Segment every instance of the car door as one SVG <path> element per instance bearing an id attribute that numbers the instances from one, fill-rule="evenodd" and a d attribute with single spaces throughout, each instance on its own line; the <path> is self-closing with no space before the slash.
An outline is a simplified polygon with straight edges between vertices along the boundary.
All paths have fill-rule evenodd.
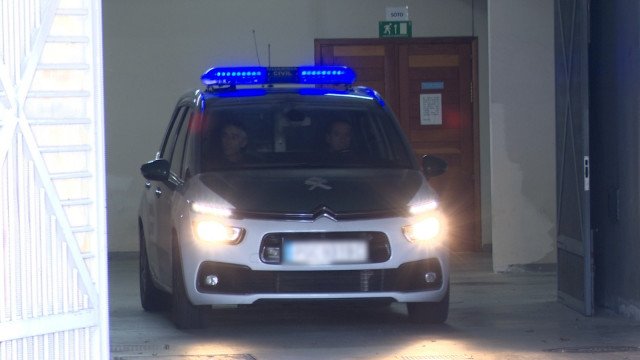
<path id="1" fill-rule="evenodd" d="M 171 243 L 173 227 L 172 213 L 174 193 L 183 184 L 179 172 L 185 142 L 188 114 L 191 110 L 187 104 L 177 106 L 172 119 L 171 124 L 157 158 L 166 159 L 171 165 L 170 177 L 165 181 L 153 181 L 150 190 L 152 195 L 149 201 L 153 203 L 155 218 L 151 222 L 153 236 L 147 239 L 147 247 L 150 265 L 152 271 L 164 285 L 169 286 L 171 277 Z"/>

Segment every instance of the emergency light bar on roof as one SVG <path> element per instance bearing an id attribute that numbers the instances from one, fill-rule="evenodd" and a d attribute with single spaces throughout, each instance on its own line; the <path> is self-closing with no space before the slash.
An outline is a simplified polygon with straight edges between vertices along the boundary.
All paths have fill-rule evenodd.
<path id="1" fill-rule="evenodd" d="M 351 84 L 355 81 L 356 75 L 352 69 L 344 66 L 305 66 L 303 67 L 235 67 L 211 68 L 204 73 L 201 78 L 202 83 L 207 86 L 212 85 L 248 85 L 273 84 Z"/>

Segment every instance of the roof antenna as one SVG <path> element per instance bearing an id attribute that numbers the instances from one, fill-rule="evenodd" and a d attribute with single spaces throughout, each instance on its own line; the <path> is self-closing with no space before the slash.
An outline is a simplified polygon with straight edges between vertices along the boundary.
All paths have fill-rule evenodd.
<path id="1" fill-rule="evenodd" d="M 257 42 L 256 38 L 255 29 L 252 29 L 254 42 L 255 49 L 258 62 L 258 65 L 261 66 L 259 54 L 258 49 Z"/>
<path id="2" fill-rule="evenodd" d="M 271 45 L 269 42 L 268 47 L 268 67 L 271 67 L 271 60 L 270 56 L 271 58 L 270 49 Z"/>

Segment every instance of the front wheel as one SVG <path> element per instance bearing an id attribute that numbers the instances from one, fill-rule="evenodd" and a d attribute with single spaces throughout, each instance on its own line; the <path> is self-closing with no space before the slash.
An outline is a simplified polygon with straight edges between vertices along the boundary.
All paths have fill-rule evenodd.
<path id="1" fill-rule="evenodd" d="M 447 288 L 446 295 L 438 302 L 415 302 L 407 303 L 407 308 L 409 317 L 412 322 L 416 323 L 439 324 L 443 323 L 448 319 L 449 305 L 449 288 Z"/>
<path id="2" fill-rule="evenodd" d="M 204 328 L 207 324 L 208 317 L 210 314 L 210 308 L 206 306 L 196 306 L 192 304 L 187 295 L 185 285 L 180 252 L 178 242 L 174 240 L 172 247 L 173 248 L 172 257 L 172 285 L 173 289 L 172 300 L 172 320 L 175 326 L 179 329 L 185 329 Z"/>

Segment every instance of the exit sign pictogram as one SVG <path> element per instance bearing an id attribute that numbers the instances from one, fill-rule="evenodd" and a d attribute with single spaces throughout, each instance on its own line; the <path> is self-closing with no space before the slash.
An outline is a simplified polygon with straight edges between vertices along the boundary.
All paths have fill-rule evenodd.
<path id="1" fill-rule="evenodd" d="M 412 35 L 412 26 L 411 21 L 379 21 L 379 38 L 389 38 L 406 37 L 410 38 Z"/>

